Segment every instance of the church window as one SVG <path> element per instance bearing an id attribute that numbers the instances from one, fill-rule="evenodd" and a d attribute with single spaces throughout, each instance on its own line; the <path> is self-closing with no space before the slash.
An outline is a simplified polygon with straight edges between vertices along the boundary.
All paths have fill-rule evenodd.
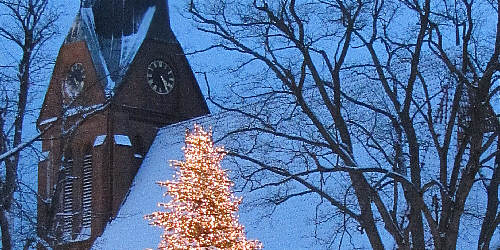
<path id="1" fill-rule="evenodd" d="M 49 198 L 51 195 L 51 169 L 49 168 L 49 164 L 46 162 L 44 162 L 45 166 L 46 176 L 46 198 Z"/>
<path id="2" fill-rule="evenodd" d="M 65 177 L 63 189 L 63 222 L 64 220 L 63 229 L 63 234 L 65 239 L 69 239 L 72 232 L 72 228 L 73 206 L 73 181 L 74 177 L 72 172 L 73 168 L 73 161 L 72 154 L 69 152 L 64 163 L 66 165 L 63 169 Z"/>
<path id="3" fill-rule="evenodd" d="M 91 228 L 92 210 L 92 153 L 90 149 L 85 153 L 83 161 L 83 183 L 82 192 L 83 190 L 82 199 L 82 209 L 83 213 L 82 220 L 82 228 Z"/>

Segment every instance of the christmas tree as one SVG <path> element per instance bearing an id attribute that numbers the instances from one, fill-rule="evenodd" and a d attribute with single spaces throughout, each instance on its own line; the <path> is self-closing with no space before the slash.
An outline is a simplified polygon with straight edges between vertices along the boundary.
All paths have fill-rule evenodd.
<path id="1" fill-rule="evenodd" d="M 236 198 L 231 191 L 233 184 L 228 175 L 221 167 L 220 163 L 226 153 L 222 147 L 214 147 L 211 132 L 204 131 L 202 127 L 195 125 L 193 132 L 186 132 L 184 152 L 185 162 L 171 162 L 177 169 L 172 181 L 159 182 L 159 185 L 167 188 L 166 194 L 173 198 L 167 203 L 159 203 L 165 210 L 146 216 L 153 225 L 165 228 L 159 249 L 262 249 L 261 242 L 246 239 L 244 228 L 238 221 L 237 213 L 241 198 Z"/>

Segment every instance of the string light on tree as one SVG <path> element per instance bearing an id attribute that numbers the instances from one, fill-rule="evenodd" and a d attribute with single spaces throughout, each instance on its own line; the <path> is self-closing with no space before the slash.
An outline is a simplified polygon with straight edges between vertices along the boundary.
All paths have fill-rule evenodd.
<path id="1" fill-rule="evenodd" d="M 150 220 L 152 225 L 164 228 L 162 239 L 159 245 L 159 249 L 233 249 L 237 250 L 262 249 L 262 244 L 256 240 L 247 240 L 245 235 L 244 228 L 238 221 L 237 213 L 241 198 L 236 198 L 231 191 L 233 184 L 226 173 L 221 167 L 220 163 L 226 154 L 222 147 L 214 147 L 211 131 L 205 132 L 201 126 L 195 125 L 192 132 L 186 131 L 184 152 L 185 162 L 176 161 L 172 163 L 177 169 L 172 181 L 158 182 L 159 185 L 167 188 L 165 195 L 169 195 L 172 199 L 167 203 L 158 203 L 166 211 L 155 212 L 145 217 Z"/>

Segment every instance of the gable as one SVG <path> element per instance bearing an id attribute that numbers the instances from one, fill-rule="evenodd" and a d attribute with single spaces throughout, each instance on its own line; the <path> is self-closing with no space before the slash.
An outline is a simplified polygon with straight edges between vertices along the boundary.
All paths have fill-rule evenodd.
<path id="1" fill-rule="evenodd" d="M 167 4 L 165 0 L 149 0 L 145 1 L 133 0 L 122 1 L 114 0 L 97 0 L 92 3 L 85 2 L 74 22 L 79 22 L 82 30 L 82 34 L 80 38 L 88 42 L 90 52 L 97 68 L 96 69 L 103 79 L 102 83 L 105 89 L 107 95 L 112 96 L 116 87 L 122 83 L 128 74 L 129 69 L 137 54 L 141 46 L 145 40 L 154 40 L 161 41 L 165 43 L 178 43 L 170 28 L 169 21 Z M 116 8 L 116 6 L 121 6 L 124 8 Z"/>
<path id="2" fill-rule="evenodd" d="M 121 83 L 132 62 L 136 55 L 138 50 L 145 38 L 152 19 L 156 11 L 156 6 L 151 6 L 146 9 L 144 13 L 136 23 L 137 27 L 133 32 L 124 33 L 118 36 L 113 36 L 113 33 L 109 34 L 107 29 L 101 27 L 115 27 L 109 23 L 105 23 L 106 19 L 102 20 L 103 18 L 99 16 L 94 16 L 94 11 L 90 8 L 83 8 L 81 11 L 84 24 L 88 33 L 85 38 L 89 41 L 90 49 L 95 62 L 100 68 L 101 73 L 106 80 L 105 82 L 106 91 L 111 95 L 117 83 Z"/>
<path id="3" fill-rule="evenodd" d="M 54 67 L 52 75 L 37 122 L 38 125 L 44 121 L 57 117 L 61 117 L 64 107 L 91 106 L 97 104 L 102 103 L 105 99 L 100 78 L 95 69 L 94 63 L 84 40 L 69 44 L 64 44 L 61 48 Z M 80 64 L 82 65 L 85 78 L 83 86 L 79 93 L 75 93 L 72 99 L 68 99 L 68 94 L 65 88 L 65 82 L 73 65 Z"/>
<path id="4" fill-rule="evenodd" d="M 135 117 L 141 119 L 152 118 L 152 116 L 158 116 L 158 120 L 169 121 L 163 125 L 195 117 L 209 113 L 208 107 L 197 82 L 186 58 L 179 44 L 168 44 L 158 41 L 146 40 L 141 46 L 122 83 L 115 90 L 115 103 L 123 107 L 129 107 L 132 118 L 137 115 L 141 117 Z M 148 84 L 148 69 L 154 61 L 163 61 L 172 71 L 175 79 L 172 90 L 167 93 L 158 93 Z"/>

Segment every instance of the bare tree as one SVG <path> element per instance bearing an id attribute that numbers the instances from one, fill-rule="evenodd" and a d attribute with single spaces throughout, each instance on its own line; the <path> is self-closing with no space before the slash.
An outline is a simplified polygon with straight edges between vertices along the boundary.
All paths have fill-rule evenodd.
<path id="1" fill-rule="evenodd" d="M 317 234 L 318 239 L 329 245 L 337 234 L 365 233 L 372 248 L 383 249 L 391 244 L 400 249 L 455 249 L 458 243 L 473 244 L 465 240 L 465 234 L 475 239 L 478 249 L 487 249 L 500 222 L 498 195 L 500 166 L 498 107 L 499 91 L 500 16 L 498 12 L 499 1 L 437 1 L 375 0 L 337 1 L 333 0 L 227 1 L 199 1 L 190 1 L 188 10 L 198 29 L 213 36 L 212 44 L 196 53 L 215 50 L 230 56 L 234 63 L 225 73 L 231 74 L 227 92 L 210 98 L 218 108 L 243 114 L 248 120 L 241 127 L 229 132 L 224 139 L 232 141 L 230 155 L 247 161 L 249 166 L 240 166 L 240 176 L 252 190 L 269 189 L 267 200 L 277 205 L 295 197 L 314 194 L 318 198 L 317 223 L 331 223 L 334 227 Z M 340 240 L 338 247 L 346 245 Z"/>
<path id="2" fill-rule="evenodd" d="M 58 13 L 52 8 L 48 0 L 0 0 L 1 15 L 0 38 L 13 50 L 8 52 L 12 57 L 2 69 L 1 115 L 0 120 L 0 150 L 2 154 L 2 173 L 0 181 L 0 225 L 2 233 L 2 249 L 13 249 L 14 226 L 12 224 L 15 218 L 23 215 L 14 211 L 14 207 L 18 202 L 15 193 L 20 190 L 19 168 L 20 164 L 20 154 L 23 149 L 30 146 L 37 137 L 27 142 L 23 142 L 24 123 L 27 112 L 31 110 L 29 98 L 33 96 L 33 85 L 42 78 L 43 70 L 48 68 L 50 62 L 46 58 L 43 48 L 58 32 L 55 22 L 58 18 Z M 9 66 L 17 63 L 17 67 Z M 22 239 L 14 239 L 18 242 Z M 32 244 L 28 240 L 27 245 Z"/>

